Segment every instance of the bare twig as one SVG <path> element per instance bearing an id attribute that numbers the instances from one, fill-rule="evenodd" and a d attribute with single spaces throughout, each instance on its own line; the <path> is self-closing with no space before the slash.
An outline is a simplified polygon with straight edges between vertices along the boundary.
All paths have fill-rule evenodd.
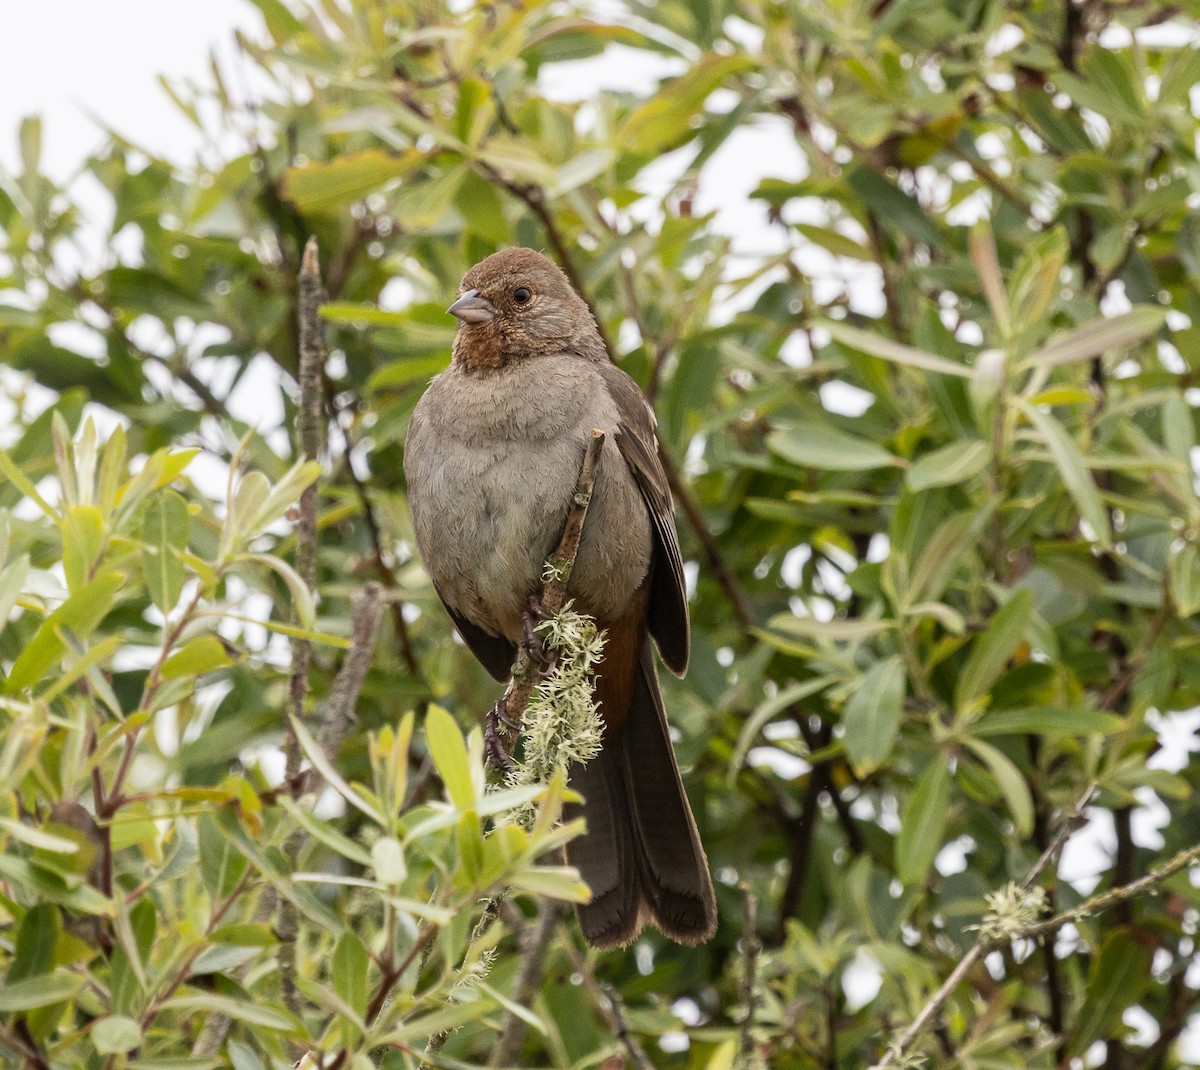
<path id="1" fill-rule="evenodd" d="M 322 379 L 325 360 L 324 330 L 318 313 L 326 295 L 321 281 L 316 238 L 310 238 L 305 248 L 298 280 L 299 372 L 300 401 L 297 418 L 299 453 L 314 461 L 320 456 L 322 442 Z M 315 481 L 303 493 L 300 499 L 296 549 L 296 569 L 302 581 L 312 590 L 316 583 L 317 547 L 316 505 L 317 486 Z M 300 1004 L 295 984 L 298 920 L 295 906 L 281 897 L 278 925 L 281 986 L 285 1002 L 294 1013 L 298 1013 Z M 296 721 L 303 721 L 311 661 L 311 643 L 306 639 L 296 639 L 292 645 L 292 661 L 289 684 L 289 712 Z M 285 781 L 293 783 L 300 774 L 301 751 L 298 739 L 289 727 L 285 749 L 286 758 Z M 294 861 L 300 841 L 293 835 L 285 844 L 285 853 Z"/>
<path id="2" fill-rule="evenodd" d="M 881 1070 L 898 1065 L 902 1058 L 925 1031 L 932 1027 L 944 1005 L 977 962 L 996 945 L 989 937 L 981 936 L 958 963 L 947 979 L 925 1005 L 905 1031 L 891 1044 L 872 1070 Z M 1022 890 L 1030 889 L 1041 874 L 1059 853 L 1067 840 L 1084 822 L 1084 811 L 1098 786 L 1093 783 L 1082 794 L 1056 835 L 1031 868 L 1021 885 Z M 1032 930 L 1024 935 L 1033 935 Z"/>
<path id="3" fill-rule="evenodd" d="M 691 490 L 684 482 L 673 458 L 660 444 L 660 455 L 673 497 L 679 504 L 703 551 L 709 565 L 737 618 L 744 628 L 750 629 L 756 626 L 754 613 L 748 602 L 713 535 L 708 529 L 698 504 L 692 495 Z"/>
<path id="4" fill-rule="evenodd" d="M 745 911 L 742 938 L 738 947 L 742 957 L 741 998 L 744 1008 L 744 1012 L 739 1031 L 736 1065 L 740 1067 L 750 1067 L 755 1065 L 753 1032 L 758 1004 L 757 986 L 758 982 L 758 961 L 762 946 L 757 933 L 758 898 L 748 884 L 744 889 Z"/>
<path id="5" fill-rule="evenodd" d="M 545 961 L 561 912 L 559 901 L 545 898 L 540 904 L 536 922 L 528 927 L 522 943 L 520 967 L 514 983 L 511 998 L 516 1004 L 526 1007 L 530 1006 L 541 982 Z M 527 1025 L 523 1019 L 510 1011 L 506 1015 L 502 1024 L 500 1038 L 493 1049 L 488 1067 L 500 1067 L 513 1065 L 518 1055 Z"/>
<path id="6" fill-rule="evenodd" d="M 1093 896 L 1076 906 L 1045 920 L 1028 925 L 1017 931 L 1013 938 L 1039 938 L 1052 934 L 1064 926 L 1129 902 L 1143 894 L 1151 892 L 1176 873 L 1200 862 L 1200 844 L 1180 851 L 1165 863 L 1151 870 L 1142 877 Z"/>
<path id="7" fill-rule="evenodd" d="M 619 991 L 612 985 L 605 983 L 599 987 L 608 1004 L 608 1016 L 615 1035 L 625 1049 L 635 1070 L 653 1070 L 653 1065 L 649 1060 L 636 1037 L 632 1034 L 625 1019 L 623 1002 Z"/>
<path id="8" fill-rule="evenodd" d="M 467 944 L 464 961 L 468 960 L 474 947 L 486 936 L 499 914 L 499 904 L 507 893 L 504 892 L 488 900 L 481 915 L 472 932 Z M 453 1030 L 443 1030 L 429 1037 L 421 1065 L 418 1070 L 428 1070 L 437 1065 L 435 1057 L 439 1054 L 446 1042 L 452 1034 Z"/>
<path id="9" fill-rule="evenodd" d="M 336 756 L 349 729 L 356 719 L 355 707 L 372 660 L 382 612 L 382 586 L 373 581 L 367 583 L 354 598 L 352 605 L 352 626 L 351 645 L 344 661 L 336 676 L 318 737 L 321 752 L 332 760 Z"/>

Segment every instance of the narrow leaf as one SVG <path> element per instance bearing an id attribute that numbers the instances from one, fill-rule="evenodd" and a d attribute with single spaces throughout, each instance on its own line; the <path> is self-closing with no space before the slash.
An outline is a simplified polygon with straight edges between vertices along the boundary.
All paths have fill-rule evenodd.
<path id="1" fill-rule="evenodd" d="M 863 678 L 857 690 L 845 707 L 843 722 L 845 730 L 844 747 L 857 776 L 867 776 L 880 766 L 890 754 L 898 732 L 902 715 L 906 678 L 900 659 L 894 656 L 873 666 Z"/>
<path id="2" fill-rule="evenodd" d="M 895 859 L 897 876 L 906 885 L 918 884 L 924 881 L 942 844 L 949 807 L 950 793 L 950 769 L 940 757 L 936 757 L 917 781 L 903 815 L 901 829 L 895 845 Z"/>
<path id="3" fill-rule="evenodd" d="M 1139 342 L 1159 330 L 1165 322 L 1167 310 L 1151 306 L 1139 306 L 1128 312 L 1109 318 L 1096 319 L 1054 339 L 1029 355 L 1022 363 L 1022 369 L 1034 367 L 1051 367 L 1086 360 L 1113 350 L 1123 348 Z"/>
<path id="4" fill-rule="evenodd" d="M 1098 542 L 1105 547 L 1111 546 L 1111 534 L 1108 515 L 1095 484 L 1074 441 L 1069 437 L 1060 423 L 1052 416 L 1029 404 L 1021 402 L 1021 410 L 1046 443 L 1068 491 L 1075 500 L 1081 516 L 1091 527 Z"/>

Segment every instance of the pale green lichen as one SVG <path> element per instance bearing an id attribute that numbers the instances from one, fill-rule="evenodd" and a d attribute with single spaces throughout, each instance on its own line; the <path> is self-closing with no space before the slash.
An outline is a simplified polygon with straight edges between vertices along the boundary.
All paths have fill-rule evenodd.
<path id="1" fill-rule="evenodd" d="M 576 763 L 586 763 L 598 754 L 602 742 L 603 726 L 595 700 L 592 672 L 602 657 L 605 636 L 592 618 L 574 611 L 569 602 L 563 609 L 538 625 L 537 630 L 547 650 L 557 652 L 557 661 L 550 673 L 536 685 L 525 714 L 522 734 L 523 754 L 520 762 L 510 775 L 509 784 L 513 786 L 547 782 L 556 772 Z"/>
<path id="2" fill-rule="evenodd" d="M 982 936 L 989 941 L 1009 941 L 1019 938 L 1026 928 L 1037 921 L 1044 911 L 1047 903 L 1045 890 L 1039 887 L 1024 888 L 1012 881 L 985 896 L 989 909 L 978 928 Z"/>

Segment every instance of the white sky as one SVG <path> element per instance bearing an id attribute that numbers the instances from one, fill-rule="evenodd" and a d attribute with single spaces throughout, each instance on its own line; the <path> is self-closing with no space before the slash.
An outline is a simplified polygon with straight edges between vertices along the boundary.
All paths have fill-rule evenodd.
<path id="1" fill-rule="evenodd" d="M 59 180 L 72 174 L 88 151 L 103 140 L 94 119 L 111 125 L 122 135 L 177 159 L 187 158 L 197 146 L 195 134 L 157 83 L 158 73 L 167 71 L 175 78 L 205 79 L 211 49 L 215 46 L 225 55 L 231 54 L 234 28 L 250 29 L 258 23 L 257 12 L 244 0 L 36 0 L 13 4 L 5 15 L 6 49 L 0 68 L 0 166 L 11 168 L 17 159 L 16 130 L 22 116 L 40 112 L 44 122 L 44 170 Z"/>

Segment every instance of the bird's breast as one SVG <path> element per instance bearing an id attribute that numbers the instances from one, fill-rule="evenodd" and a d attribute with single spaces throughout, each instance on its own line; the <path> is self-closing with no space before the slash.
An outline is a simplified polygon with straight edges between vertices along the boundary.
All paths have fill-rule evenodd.
<path id="1" fill-rule="evenodd" d="M 595 370 L 579 359 L 547 357 L 482 377 L 458 374 L 453 368 L 434 382 L 414 413 L 405 462 L 415 532 L 425 565 L 442 597 L 459 613 L 488 631 L 517 640 L 528 595 L 541 592 L 543 563 L 557 545 L 593 426 L 608 434 L 568 594 L 603 624 L 620 616 L 649 568 L 651 541 L 649 519 L 635 482 L 613 440 L 618 415 Z"/>

